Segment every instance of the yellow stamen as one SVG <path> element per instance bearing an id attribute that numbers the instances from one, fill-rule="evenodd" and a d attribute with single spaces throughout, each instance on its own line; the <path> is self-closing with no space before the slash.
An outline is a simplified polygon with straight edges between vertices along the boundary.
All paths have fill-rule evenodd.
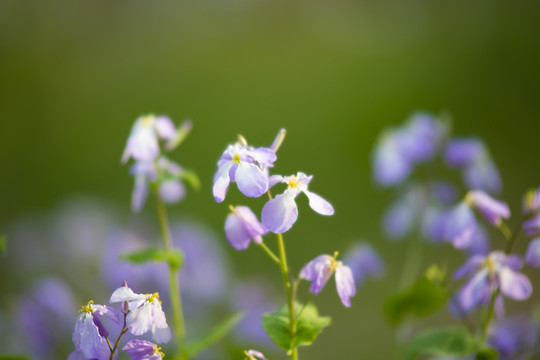
<path id="1" fill-rule="evenodd" d="M 473 199 L 471 191 L 469 191 L 466 195 L 464 199 L 464 202 L 468 205 L 472 207 L 473 205 Z"/>
<path id="2" fill-rule="evenodd" d="M 93 303 L 94 305 L 94 301 L 92 300 L 91 300 L 86 304 L 88 305 L 83 305 L 79 311 L 79 313 L 85 312 L 88 313 L 93 313 L 92 306 Z"/>
<path id="3" fill-rule="evenodd" d="M 334 272 L 336 268 L 337 268 L 342 266 L 342 262 L 337 260 L 337 255 L 338 257 L 339 253 L 340 252 L 336 251 L 335 250 L 333 258 L 329 267 L 332 272 Z"/>
<path id="4" fill-rule="evenodd" d="M 147 297 L 148 302 L 152 303 L 155 299 L 156 300 L 161 304 L 161 302 L 159 298 L 159 294 L 160 293 L 156 292 L 152 294 L 147 294 L 148 298 Z"/>
<path id="5" fill-rule="evenodd" d="M 155 117 L 152 115 L 148 115 L 144 117 L 142 121 L 143 126 L 149 127 L 153 125 L 155 120 Z"/>
<path id="6" fill-rule="evenodd" d="M 153 355 L 157 354 L 161 355 L 162 358 L 166 356 L 163 354 L 165 353 L 161 352 L 161 347 L 159 347 L 155 344 L 154 343 L 154 348 L 152 356 Z"/>
<path id="7" fill-rule="evenodd" d="M 491 257 L 488 256 L 484 262 L 484 266 L 488 269 L 489 274 L 493 274 L 495 269 L 495 264 Z"/>
<path id="8" fill-rule="evenodd" d="M 293 175 L 289 178 L 288 183 L 289 188 L 294 188 L 298 186 L 299 182 L 296 177 L 297 176 Z"/>
<path id="9" fill-rule="evenodd" d="M 235 153 L 235 154 L 232 161 L 235 163 L 239 164 L 241 160 L 240 155 L 237 153 Z"/>

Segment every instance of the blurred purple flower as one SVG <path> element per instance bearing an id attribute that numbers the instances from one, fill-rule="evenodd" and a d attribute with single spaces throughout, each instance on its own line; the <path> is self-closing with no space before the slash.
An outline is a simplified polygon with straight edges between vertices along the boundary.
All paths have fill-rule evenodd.
<path id="1" fill-rule="evenodd" d="M 159 343 L 165 343 L 169 341 L 171 335 L 159 297 L 159 293 L 149 294 L 136 294 L 128 286 L 122 286 L 113 292 L 111 296 L 110 303 L 115 303 L 127 301 L 129 312 L 126 319 L 128 328 L 133 335 L 142 335 L 151 330 L 153 340 Z"/>
<path id="2" fill-rule="evenodd" d="M 473 236 L 477 227 L 477 223 L 474 214 L 469 205 L 465 202 L 460 202 L 448 212 L 445 227 L 445 239 L 451 242 L 456 248 L 461 249 L 467 248 L 472 244 Z"/>
<path id="3" fill-rule="evenodd" d="M 536 267 L 540 267 L 540 238 L 535 238 L 537 239 L 534 239 L 529 242 L 527 251 L 525 257 L 525 262 L 531 266 Z"/>
<path id="4" fill-rule="evenodd" d="M 335 276 L 337 291 L 343 304 L 347 307 L 351 307 L 350 297 L 353 297 L 356 293 L 355 283 L 351 269 L 340 261 L 336 261 L 337 252 L 334 257 L 327 255 L 321 255 L 317 257 L 304 266 L 300 273 L 300 277 L 312 282 L 309 290 L 314 294 L 318 294 L 323 288 L 333 273 L 335 272 Z"/>
<path id="5" fill-rule="evenodd" d="M 508 206 L 506 203 L 494 199 L 483 191 L 469 191 L 466 196 L 466 202 L 476 209 L 483 215 L 485 219 L 493 225 L 498 226 L 501 224 L 503 218 L 506 219 L 510 217 L 510 211 Z"/>
<path id="6" fill-rule="evenodd" d="M 218 163 L 218 169 L 214 176 L 213 194 L 217 202 L 222 202 L 225 198 L 230 182 L 236 182 L 241 193 L 249 197 L 258 197 L 265 193 L 268 189 L 268 177 L 266 169 L 272 167 L 277 158 L 274 152 L 268 148 L 254 148 L 244 144 L 237 143 L 233 145 L 229 145 L 222 155 Z"/>
<path id="7" fill-rule="evenodd" d="M 500 193 L 502 186 L 499 173 L 488 152 L 486 146 L 478 139 L 470 138 L 468 139 L 455 139 L 449 142 L 446 148 L 445 156 L 447 164 L 451 167 L 462 169 L 464 181 L 468 188 L 472 190 L 483 190 L 490 193 Z"/>
<path id="8" fill-rule="evenodd" d="M 134 339 L 127 342 L 125 346 L 121 349 L 124 351 L 130 356 L 132 360 L 161 360 L 165 355 L 160 351 L 161 349 L 155 344 L 151 342 L 144 340 Z"/>
<path id="9" fill-rule="evenodd" d="M 227 217 L 225 224 L 225 231 L 227 239 L 231 246 L 237 250 L 243 250 L 248 248 L 251 238 L 257 245 L 262 242 L 262 235 L 268 233 L 268 230 L 258 220 L 256 216 L 249 207 L 243 206 L 231 207 L 231 212 Z"/>
<path id="10" fill-rule="evenodd" d="M 536 188 L 538 189 L 533 189 L 526 192 L 523 198 L 522 205 L 522 210 L 524 215 L 529 215 L 538 213 L 540 209 L 540 188 Z"/>
<path id="11" fill-rule="evenodd" d="M 394 239 L 402 239 L 410 233 L 417 222 L 426 202 L 425 195 L 420 187 L 412 186 L 405 190 L 405 191 L 389 208 L 386 212 L 383 219 L 383 228 L 387 236 Z"/>
<path id="12" fill-rule="evenodd" d="M 384 264 L 378 255 L 371 247 L 371 246 L 365 243 L 357 243 L 345 254 L 343 261 L 351 270 L 356 286 L 359 287 L 368 276 L 372 276 L 376 277 L 381 275 L 384 271 Z"/>
<path id="13" fill-rule="evenodd" d="M 540 233 L 540 214 L 538 214 L 534 217 L 526 221 L 522 224 L 522 228 L 524 229 L 526 235 L 529 236 L 533 236 L 539 233 Z"/>
<path id="14" fill-rule="evenodd" d="M 470 246 L 465 249 L 469 256 L 478 255 L 485 255 L 490 252 L 491 246 L 489 238 L 487 233 L 484 227 L 478 224 L 472 236 L 471 242 Z"/>
<path id="15" fill-rule="evenodd" d="M 147 115 L 138 118 L 132 128 L 121 160 L 125 163 L 132 157 L 136 160 L 145 162 L 152 161 L 160 154 L 159 139 L 164 139 L 170 142 L 175 140 L 177 133 L 176 129 L 172 121 L 167 116 L 161 116 Z"/>
<path id="16" fill-rule="evenodd" d="M 538 326 L 533 319 L 527 316 L 513 316 L 515 317 L 504 318 L 498 321 L 490 328 L 487 341 L 493 347 L 499 351 L 499 360 L 507 360 L 530 359 L 526 354 L 532 351 L 539 334 Z"/>
<path id="17" fill-rule="evenodd" d="M 298 216 L 298 209 L 295 200 L 296 196 L 303 192 L 308 198 L 310 207 L 319 214 L 328 216 L 334 214 L 334 209 L 330 203 L 315 193 L 308 191 L 308 185 L 313 177 L 298 171 L 297 175 L 293 175 L 285 177 L 278 175 L 273 175 L 270 179 L 270 187 L 280 182 L 288 185 L 287 189 L 283 193 L 268 201 L 264 206 L 262 212 L 262 222 L 267 229 L 275 233 L 282 233 L 288 231 L 296 221 Z"/>
<path id="18" fill-rule="evenodd" d="M 454 273 L 454 278 L 460 278 L 466 276 L 473 275 L 460 291 L 457 296 L 458 301 L 462 309 L 467 312 L 481 304 L 485 303 L 486 299 L 489 299 L 495 290 L 500 287 L 501 293 L 506 296 L 516 300 L 523 300 L 529 297 L 532 291 L 532 286 L 528 278 L 524 275 L 518 272 L 522 266 L 522 261 L 520 257 L 516 255 L 507 255 L 499 251 L 494 251 L 486 256 L 478 255 L 473 256 L 467 260 L 467 262 Z"/>

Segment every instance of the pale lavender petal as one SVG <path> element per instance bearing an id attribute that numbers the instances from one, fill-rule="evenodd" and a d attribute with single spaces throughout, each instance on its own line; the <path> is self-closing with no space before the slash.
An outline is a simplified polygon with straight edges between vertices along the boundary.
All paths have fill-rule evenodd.
<path id="1" fill-rule="evenodd" d="M 442 242 L 445 238 L 447 225 L 446 224 L 448 216 L 448 212 L 444 210 L 434 207 L 429 207 L 422 213 L 422 232 L 423 236 L 430 240 L 434 242 Z M 407 211 L 405 208 L 403 211 Z"/>
<path id="2" fill-rule="evenodd" d="M 532 286 L 528 278 L 524 275 L 518 272 L 516 272 L 508 268 L 503 268 L 499 273 L 500 280 L 501 292 L 505 295 L 516 300 L 525 300 L 531 295 L 532 291 Z"/>
<path id="3" fill-rule="evenodd" d="M 405 156 L 412 162 L 419 162 L 426 161 L 432 158 L 439 144 L 443 131 L 442 125 L 429 114 L 425 113 L 416 113 L 411 116 L 407 123 L 405 128 L 401 131 L 403 139 L 402 142 L 402 150 Z"/>
<path id="4" fill-rule="evenodd" d="M 315 281 L 319 273 L 319 269 L 322 267 L 329 266 L 333 258 L 329 255 L 319 255 L 308 263 L 301 269 L 300 276 L 307 280 L 311 281 Z"/>
<path id="5" fill-rule="evenodd" d="M 145 340 L 134 339 L 127 342 L 125 346 L 121 349 L 124 351 L 130 356 L 132 360 L 159 360 L 163 358 L 160 353 L 155 351 L 156 349 L 155 344 Z"/>
<path id="6" fill-rule="evenodd" d="M 381 186 L 389 186 L 398 184 L 407 178 L 411 171 L 411 164 L 402 154 L 396 142 L 395 137 L 392 133 L 386 133 L 377 145 L 373 155 L 374 178 Z"/>
<path id="7" fill-rule="evenodd" d="M 488 279 L 488 269 L 485 268 L 475 274 L 465 285 L 458 294 L 457 297 L 460 305 L 463 310 L 467 313 L 481 303 L 485 298 L 490 296 L 490 289 Z"/>
<path id="8" fill-rule="evenodd" d="M 517 355 L 518 351 L 523 353 L 524 352 L 532 351 L 536 342 L 539 332 L 538 326 L 530 316 L 516 316 L 502 319 L 497 321 L 491 328 L 489 332 L 488 341 L 499 353 L 501 360 L 505 360 L 516 359 L 512 355 Z"/>
<path id="9" fill-rule="evenodd" d="M 267 360 L 261 352 L 254 350 L 249 350 L 248 349 L 247 354 L 251 359 L 258 360 Z"/>
<path id="10" fill-rule="evenodd" d="M 238 186 L 238 189 L 245 195 L 249 197 L 258 197 L 264 194 L 268 189 L 268 179 L 266 173 L 254 164 L 250 164 L 245 162 L 241 162 L 238 167 L 235 173 L 235 180 Z"/>
<path id="11" fill-rule="evenodd" d="M 260 164 L 265 167 L 271 167 L 276 160 L 277 158 L 276 154 L 271 150 L 272 149 L 260 147 L 262 148 L 257 148 L 249 151 L 248 154 L 251 157 L 259 164 Z"/>
<path id="12" fill-rule="evenodd" d="M 162 182 L 159 186 L 159 193 L 161 198 L 167 203 L 174 203 L 179 201 L 184 198 L 185 194 L 185 187 L 181 181 L 175 180 L 169 180 Z"/>
<path id="13" fill-rule="evenodd" d="M 462 202 L 452 209 L 447 220 L 446 229 L 446 236 L 447 240 L 451 241 L 456 248 L 461 249 L 466 248 L 471 245 L 473 236 L 477 225 L 473 212 L 467 204 Z"/>
<path id="14" fill-rule="evenodd" d="M 132 334 L 137 335 L 142 335 L 147 332 L 150 328 L 152 324 L 152 307 L 147 302 L 141 306 L 130 311 L 127 316 L 127 324 Z"/>
<path id="15" fill-rule="evenodd" d="M 229 243 L 234 249 L 238 250 L 242 250 L 247 249 L 250 243 L 250 236 L 247 231 L 243 223 L 239 217 L 236 214 L 232 213 L 227 216 L 225 224 L 225 231 L 226 237 Z"/>
<path id="16" fill-rule="evenodd" d="M 92 315 L 86 313 L 79 329 L 80 335 L 78 339 L 78 343 L 75 343 L 75 338 L 74 341 L 75 345 L 87 359 L 105 359 L 109 350 L 105 338 L 100 336 L 98 327 L 94 324 Z"/>
<path id="17" fill-rule="evenodd" d="M 152 315 L 153 323 L 156 327 L 160 328 L 164 328 L 168 327 L 168 324 L 167 324 L 165 315 L 162 309 L 162 307 L 159 301 L 158 300 L 154 300 L 150 305 L 152 310 Z"/>
<path id="18" fill-rule="evenodd" d="M 135 177 L 135 183 L 132 195 L 131 207 L 133 212 L 139 212 L 142 208 L 145 202 L 148 195 L 148 186 L 146 177 L 142 175 Z"/>
<path id="19" fill-rule="evenodd" d="M 335 279 L 336 283 L 337 291 L 342 302 L 346 307 L 351 307 L 350 298 L 356 294 L 356 290 L 355 283 L 351 269 L 347 266 L 338 266 L 335 271 Z"/>
<path id="20" fill-rule="evenodd" d="M 314 269 L 316 272 L 316 276 L 310 287 L 310 292 L 316 295 L 323 289 L 325 285 L 328 281 L 332 274 L 333 273 L 329 266 L 324 265 L 320 263 L 314 265 Z"/>
<path id="21" fill-rule="evenodd" d="M 528 246 L 527 252 L 525 256 L 525 261 L 530 265 L 536 267 L 540 267 L 540 238 L 536 238 L 531 241 Z"/>
<path id="22" fill-rule="evenodd" d="M 508 205 L 505 203 L 494 199 L 486 193 L 482 191 L 470 191 L 467 196 L 468 201 L 470 201 L 472 205 L 480 211 L 487 221 L 494 225 L 499 225 L 501 222 L 501 218 L 506 219 L 510 217 L 510 211 Z"/>
<path id="23" fill-rule="evenodd" d="M 145 300 L 146 296 L 143 294 L 137 294 L 132 291 L 129 287 L 125 286 L 121 286 L 113 292 L 110 299 L 110 303 L 114 303 L 126 301 Z"/>
<path id="24" fill-rule="evenodd" d="M 376 252 L 367 244 L 359 244 L 349 251 L 347 253 L 344 258 L 343 263 L 351 269 L 356 285 L 359 286 L 367 276 L 380 276 L 384 271 L 384 264 Z"/>
<path id="25" fill-rule="evenodd" d="M 316 212 L 322 215 L 330 216 L 334 213 L 334 209 L 330 203 L 320 196 L 314 193 L 307 190 L 302 191 L 306 194 L 309 200 L 309 204 L 312 209 Z"/>
<path id="26" fill-rule="evenodd" d="M 490 250 L 491 246 L 489 238 L 487 233 L 483 226 L 477 225 L 476 229 L 472 237 L 471 244 L 466 250 L 469 256 L 476 255 L 486 255 Z"/>
<path id="27" fill-rule="evenodd" d="M 398 200 L 394 202 L 386 212 L 383 219 L 384 230 L 386 234 L 393 239 L 400 239 L 408 235 L 417 221 L 420 209 L 421 208 L 420 199 L 417 192 L 413 190 L 409 190 L 402 196 Z"/>
<path id="28" fill-rule="evenodd" d="M 288 231 L 296 221 L 298 216 L 298 209 L 294 200 L 294 194 L 287 191 L 284 194 L 278 195 L 273 199 L 267 202 L 264 206 L 262 212 L 262 223 L 267 229 L 275 233 L 282 233 Z"/>
<path id="29" fill-rule="evenodd" d="M 265 234 L 269 232 L 257 218 L 255 214 L 253 213 L 249 207 L 243 206 L 237 206 L 235 209 L 235 213 L 238 215 L 250 237 L 257 243 L 260 243 L 260 236 Z"/>
<path id="30" fill-rule="evenodd" d="M 87 359 L 82 353 L 80 350 L 76 350 L 69 355 L 67 360 L 87 360 Z"/>
<path id="31" fill-rule="evenodd" d="M 279 183 L 284 183 L 285 181 L 282 175 L 271 175 L 268 179 L 268 184 L 269 189 L 273 187 L 275 185 Z"/>
<path id="32" fill-rule="evenodd" d="M 503 258 L 500 262 L 502 264 L 509 267 L 511 269 L 515 271 L 519 271 L 522 267 L 523 266 L 523 262 L 522 258 L 518 255 L 514 254 L 510 255 L 508 255 Z"/>
<path id="33" fill-rule="evenodd" d="M 154 125 L 157 133 L 160 138 L 168 140 L 174 139 L 177 135 L 177 131 L 174 124 L 171 119 L 165 116 L 158 116 L 155 120 Z"/>
<path id="34" fill-rule="evenodd" d="M 455 139 L 450 141 L 446 148 L 445 157 L 447 164 L 452 167 L 462 167 L 467 165 L 475 161 L 481 156 L 484 151 L 484 146 L 482 142 L 476 139 Z"/>
<path id="35" fill-rule="evenodd" d="M 466 261 L 464 265 L 463 265 L 455 271 L 453 275 L 454 279 L 462 278 L 462 277 L 470 275 L 476 271 L 481 266 L 485 259 L 485 256 L 480 255 L 476 255 L 471 257 Z"/>
<path id="36" fill-rule="evenodd" d="M 502 183 L 498 169 L 490 159 L 483 159 L 470 165 L 465 168 L 463 175 L 465 183 L 469 189 L 478 190 L 482 190 L 496 194 L 500 193 L 502 188 Z"/>
<path id="37" fill-rule="evenodd" d="M 217 172 L 214 178 L 213 193 L 214 197 L 217 202 L 222 202 L 225 198 L 228 187 L 230 182 L 229 171 L 234 163 L 228 162 L 218 168 Z"/>
<path id="38" fill-rule="evenodd" d="M 158 141 L 152 128 L 148 126 L 137 126 L 129 137 L 123 159 L 125 163 L 130 156 L 139 161 L 151 161 L 159 155 L 160 151 Z"/>
<path id="39" fill-rule="evenodd" d="M 525 231 L 526 236 L 533 236 L 539 233 L 540 233 L 540 213 L 533 218 L 524 222 L 522 226 Z"/>
<path id="40" fill-rule="evenodd" d="M 151 328 L 152 338 L 156 343 L 166 343 L 170 341 L 171 337 L 171 331 L 169 327 L 161 328 L 157 327 L 155 323 L 153 323 Z"/>

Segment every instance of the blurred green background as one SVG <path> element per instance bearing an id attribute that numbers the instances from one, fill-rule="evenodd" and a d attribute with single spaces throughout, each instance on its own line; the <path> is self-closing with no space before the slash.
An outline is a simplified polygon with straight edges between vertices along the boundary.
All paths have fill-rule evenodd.
<path id="1" fill-rule="evenodd" d="M 324 290 L 319 299 L 321 313 L 332 315 L 334 322 L 310 349 L 300 351 L 303 359 L 389 359 L 393 333 L 382 317 L 381 304 L 394 290 L 402 267 L 405 245 L 386 242 L 380 229 L 380 218 L 393 193 L 376 189 L 371 176 L 370 153 L 379 132 L 387 126 L 400 124 L 413 110 L 446 111 L 453 117 L 454 130 L 457 135 L 477 135 L 484 139 L 500 169 L 504 184 L 504 197 L 518 213 L 521 193 L 540 182 L 539 150 L 540 112 L 540 1 L 321 1 L 317 0 L 87 1 L 1 0 L 0 5 L 0 187 L 3 191 L 0 224 L 5 227 L 27 214 L 52 210 L 65 198 L 83 194 L 109 201 L 128 211 L 133 183 L 127 168 L 119 163 L 132 122 L 141 114 L 151 112 L 167 114 L 178 123 L 185 118 L 194 119 L 193 133 L 171 157 L 199 174 L 203 189 L 171 209 L 172 216 L 200 217 L 221 235 L 228 203 L 255 205 L 258 201 L 245 201 L 232 187 L 225 204 L 215 204 L 211 190 L 212 178 L 220 152 L 241 133 L 254 145 L 270 145 L 281 126 L 289 131 L 274 171 L 286 175 L 298 171 L 315 174 L 311 189 L 329 199 L 337 210 L 334 216 L 326 219 L 309 210 L 306 199 L 300 199 L 300 220 L 286 236 L 291 266 L 295 271 L 316 255 L 345 249 L 353 239 L 367 239 L 381 253 L 388 267 L 385 281 L 367 283 L 359 292 L 350 310 L 342 307 L 333 289 Z M 226 248 L 237 271 L 246 276 L 250 273 L 270 274 L 279 287 L 279 273 L 255 248 L 241 254 Z M 449 247 L 428 250 L 424 265 L 446 258 Z M 154 208 L 149 202 L 143 212 L 152 217 Z M 538 302 L 538 297 L 521 305 L 526 309 Z"/>

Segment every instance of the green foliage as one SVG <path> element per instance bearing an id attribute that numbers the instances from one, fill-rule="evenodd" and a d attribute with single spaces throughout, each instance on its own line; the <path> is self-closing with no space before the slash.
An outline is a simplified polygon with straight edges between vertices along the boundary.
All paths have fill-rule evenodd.
<path id="1" fill-rule="evenodd" d="M 447 328 L 429 330 L 421 333 L 413 338 L 408 347 L 405 358 L 407 360 L 416 359 L 419 355 L 438 356 L 446 356 L 459 358 L 469 356 L 476 353 L 475 360 L 493 360 L 497 359 L 498 355 L 497 351 L 491 348 L 486 347 L 482 342 L 474 337 L 464 327 L 451 327 Z"/>
<path id="2" fill-rule="evenodd" d="M 198 354 L 202 350 L 218 342 L 232 330 L 238 323 L 242 319 L 243 315 L 241 312 L 238 312 L 233 314 L 215 327 L 211 331 L 201 338 L 190 343 L 186 345 L 180 358 L 191 358 Z"/>
<path id="3" fill-rule="evenodd" d="M 180 176 L 182 180 L 183 180 L 187 183 L 195 190 L 199 190 L 200 188 L 200 181 L 198 176 L 194 171 L 188 170 L 184 170 Z"/>
<path id="4" fill-rule="evenodd" d="M 424 316 L 433 312 L 445 304 L 448 298 L 448 294 L 446 290 L 432 281 L 424 277 L 418 280 L 408 289 L 403 292 L 391 296 L 384 302 L 384 312 L 388 321 L 395 325 L 399 324 L 406 315 Z"/>
<path id="5" fill-rule="evenodd" d="M 165 262 L 169 263 L 172 268 L 177 269 L 181 268 L 183 264 L 183 254 L 178 250 L 167 251 L 167 250 L 155 247 L 151 247 L 133 252 L 120 255 L 118 259 L 130 262 L 134 264 L 142 264 L 148 262 Z"/>
<path id="6" fill-rule="evenodd" d="M 331 321 L 330 317 L 325 317 L 319 316 L 317 308 L 311 303 L 307 304 L 303 310 L 301 304 L 295 302 L 296 330 L 294 334 L 290 334 L 290 325 L 289 314 L 287 305 L 283 305 L 277 312 L 264 314 L 262 324 L 263 327 L 268 334 L 272 341 L 282 348 L 287 351 L 300 346 L 307 346 L 313 343 L 321 331 L 326 327 L 330 325 Z"/>

